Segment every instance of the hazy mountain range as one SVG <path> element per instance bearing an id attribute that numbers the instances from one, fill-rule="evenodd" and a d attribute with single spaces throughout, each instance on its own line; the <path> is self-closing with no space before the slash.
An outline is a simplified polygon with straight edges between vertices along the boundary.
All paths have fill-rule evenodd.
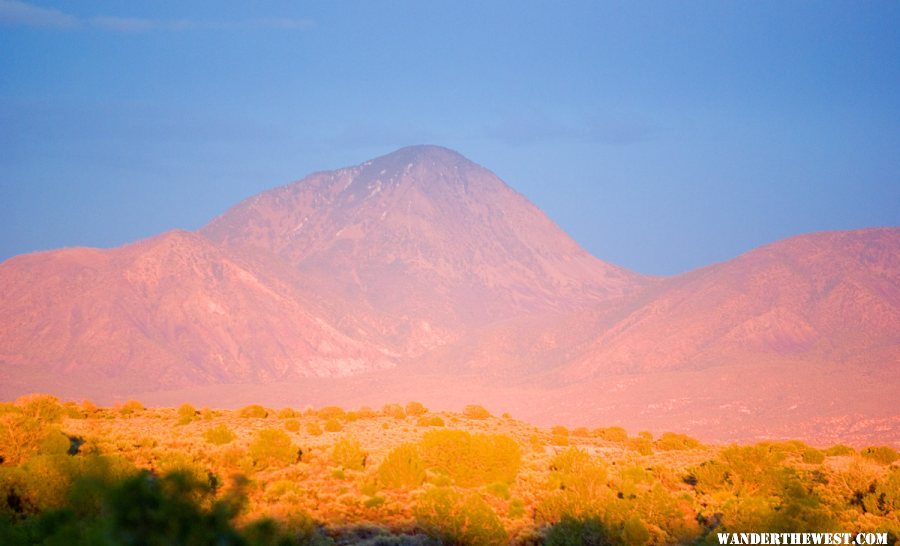
<path id="1" fill-rule="evenodd" d="M 593 258 L 532 204 L 489 171 L 444 148 L 418 145 L 352 167 L 317 174 L 244 200 L 196 232 L 174 231 L 115 249 L 74 248 L 16 256 L 0 264 L 0 396 L 7 398 L 35 390 L 104 402 L 135 397 L 150 403 L 191 401 L 212 406 L 338 404 L 349 407 L 416 400 L 439 407 L 476 403 L 541 423 L 681 430 L 705 439 L 724 440 L 790 436 L 817 442 L 900 442 L 900 227 L 800 235 L 749 252 L 731 260 L 672 277 L 648 277 Z"/>

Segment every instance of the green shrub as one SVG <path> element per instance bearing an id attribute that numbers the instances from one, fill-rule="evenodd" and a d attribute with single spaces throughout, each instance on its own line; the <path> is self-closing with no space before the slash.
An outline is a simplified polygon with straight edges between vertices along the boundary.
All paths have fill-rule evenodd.
<path id="1" fill-rule="evenodd" d="M 545 544 L 547 546 L 610 545 L 618 543 L 613 538 L 606 527 L 598 517 L 588 517 L 579 519 L 566 515 L 556 524 L 551 527 L 547 534 Z M 633 544 L 641 544 L 637 542 Z"/>
<path id="2" fill-rule="evenodd" d="M 872 446 L 864 448 L 860 453 L 861 456 L 872 460 L 884 465 L 889 465 L 900 458 L 897 451 L 893 448 L 889 446 Z"/>
<path id="3" fill-rule="evenodd" d="M 242 418 L 266 418 L 268 415 L 268 410 L 262 406 L 257 404 L 252 404 L 240 409 L 238 415 Z"/>
<path id="4" fill-rule="evenodd" d="M 419 455 L 417 447 L 413 444 L 405 443 L 391 450 L 379 466 L 377 473 L 379 483 L 385 487 L 397 489 L 404 488 L 417 488 L 424 482 L 426 474 L 424 465 Z"/>
<path id="5" fill-rule="evenodd" d="M 204 432 L 204 439 L 209 443 L 216 445 L 222 445 L 227 444 L 234 440 L 235 436 L 229 427 L 223 423 L 221 423 L 209 429 Z"/>
<path id="6" fill-rule="evenodd" d="M 249 453 L 254 465 L 258 468 L 264 468 L 270 466 L 284 466 L 296 462 L 298 458 L 298 447 L 293 444 L 287 433 L 282 430 L 269 428 L 259 431 L 251 442 L 249 448 Z"/>
<path id="7" fill-rule="evenodd" d="M 342 438 L 334 445 L 331 458 L 333 463 L 347 470 L 353 470 L 360 471 L 364 469 L 366 464 L 367 454 L 362 450 L 358 441 L 354 439 Z"/>

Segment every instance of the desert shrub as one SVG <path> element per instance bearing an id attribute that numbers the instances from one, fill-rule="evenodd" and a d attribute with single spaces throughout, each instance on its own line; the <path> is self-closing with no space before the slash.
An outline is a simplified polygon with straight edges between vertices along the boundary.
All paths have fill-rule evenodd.
<path id="1" fill-rule="evenodd" d="M 653 451 L 653 445 L 652 440 L 640 436 L 636 438 L 629 439 L 628 443 L 628 447 L 642 455 L 652 455 Z"/>
<path id="2" fill-rule="evenodd" d="M 386 404 L 382 407 L 382 413 L 386 416 L 391 417 L 397 419 L 401 419 L 405 418 L 406 414 L 404 409 L 402 405 L 390 403 Z"/>
<path id="3" fill-rule="evenodd" d="M 145 410 L 145 408 L 141 402 L 137 400 L 132 400 L 127 401 L 120 406 L 119 411 L 120 415 L 126 416 L 133 415 L 141 412 Z"/>
<path id="4" fill-rule="evenodd" d="M 553 434 L 550 440 L 550 444 L 554 446 L 567 446 L 571 443 L 568 435 L 563 435 Z"/>
<path id="5" fill-rule="evenodd" d="M 20 397 L 15 401 L 15 405 L 20 408 L 23 414 L 44 423 L 58 423 L 61 419 L 64 413 L 64 408 L 56 397 L 46 394 L 31 394 Z"/>
<path id="6" fill-rule="evenodd" d="M 327 406 L 318 410 L 317 414 L 321 419 L 330 420 L 344 419 L 346 415 L 346 411 L 342 408 L 337 406 Z"/>
<path id="7" fill-rule="evenodd" d="M 283 430 L 270 428 L 259 431 L 251 442 L 249 448 L 249 453 L 256 468 L 264 468 L 268 466 L 284 466 L 296 462 L 298 458 L 298 447 L 293 444 L 289 436 Z"/>
<path id="8" fill-rule="evenodd" d="M 557 522 L 564 516 L 582 517 L 596 513 L 602 503 L 610 497 L 610 491 L 606 484 L 607 472 L 604 465 L 584 451 L 576 448 L 570 448 L 555 455 L 550 463 L 548 480 L 546 485 L 547 493 L 540 502 L 536 514 L 537 520 L 547 523 Z"/>
<path id="9" fill-rule="evenodd" d="M 457 484 L 466 487 L 482 485 L 500 481 L 510 483 L 516 478 L 521 461 L 521 451 L 517 443 L 508 436 L 500 435 L 471 434 L 460 430 L 434 430 L 426 433 L 420 442 L 420 454 L 426 466 L 446 475 Z"/>
<path id="10" fill-rule="evenodd" d="M 507 543 L 508 537 L 499 519 L 487 503 L 474 493 L 462 493 L 450 488 L 432 488 L 419 498 L 414 512 L 419 525 L 445 544 L 484 546 L 500 546 Z"/>
<path id="11" fill-rule="evenodd" d="M 699 441 L 687 435 L 670 432 L 664 432 L 660 438 L 656 442 L 656 448 L 662 451 L 685 450 L 697 449 L 702 446 Z"/>
<path id="12" fill-rule="evenodd" d="M 371 408 L 367 406 L 363 406 L 356 411 L 359 419 L 371 419 L 377 416 L 377 413 Z"/>
<path id="13" fill-rule="evenodd" d="M 230 443 L 236 437 L 228 426 L 223 423 L 220 423 L 204 432 L 204 439 L 209 443 L 216 445 L 222 445 Z"/>
<path id="14" fill-rule="evenodd" d="M 520 518 L 526 515 L 526 510 L 525 505 L 523 499 L 515 498 L 510 501 L 508 509 L 507 517 L 514 519 Z"/>
<path id="15" fill-rule="evenodd" d="M 301 415 L 297 411 L 290 407 L 286 407 L 279 410 L 277 415 L 279 419 L 293 419 Z"/>
<path id="16" fill-rule="evenodd" d="M 419 416 L 424 414 L 428 412 L 427 408 L 421 403 L 416 401 L 412 401 L 406 404 L 405 410 L 405 414 L 409 416 Z"/>
<path id="17" fill-rule="evenodd" d="M 860 453 L 861 456 L 884 465 L 889 465 L 900 458 L 897 451 L 893 448 L 889 446 L 870 446 L 863 449 Z"/>
<path id="18" fill-rule="evenodd" d="M 238 416 L 242 418 L 266 418 L 268 415 L 268 410 L 262 406 L 257 404 L 253 404 L 244 407 L 239 410 Z"/>
<path id="19" fill-rule="evenodd" d="M 360 471 L 365 468 L 367 453 L 362 450 L 358 441 L 354 439 L 342 438 L 333 446 L 331 458 L 333 463 L 347 470 L 355 470 Z"/>
<path id="20" fill-rule="evenodd" d="M 340 432 L 343 428 L 340 422 L 336 418 L 331 418 L 326 421 L 324 425 L 324 430 L 328 432 Z"/>
<path id="21" fill-rule="evenodd" d="M 424 427 L 443 427 L 445 424 L 443 419 L 439 416 L 432 416 L 422 415 L 417 421 L 417 426 Z"/>
<path id="22" fill-rule="evenodd" d="M 300 429 L 300 422 L 296 419 L 291 418 L 284 421 L 284 425 L 285 429 L 291 432 L 298 432 Z"/>
<path id="23" fill-rule="evenodd" d="M 407 443 L 402 444 L 391 450 L 379 466 L 377 473 L 379 483 L 385 487 L 398 489 L 403 488 L 417 488 L 425 481 L 425 468 L 415 445 Z"/>
<path id="24" fill-rule="evenodd" d="M 92 401 L 88 400 L 83 400 L 80 406 L 81 411 L 85 414 L 88 418 L 98 412 L 98 408 Z"/>
<path id="25" fill-rule="evenodd" d="M 42 453 L 47 454 L 64 453 L 68 450 L 69 444 L 68 438 L 60 432 L 57 425 L 53 423 L 54 416 L 48 416 L 46 412 L 31 412 L 27 414 L 22 411 L 10 411 L 0 414 L 0 456 L 3 460 L 3 464 L 16 465 L 21 463 L 33 456 Z"/>
<path id="26" fill-rule="evenodd" d="M 466 405 L 462 412 L 464 417 L 470 419 L 478 419 L 478 420 L 490 418 L 492 415 L 487 409 L 482 406 L 472 404 L 474 405 Z"/>
<path id="27" fill-rule="evenodd" d="M 178 408 L 178 412 L 179 424 L 183 425 L 189 423 L 194 420 L 197 414 L 196 408 L 190 404 L 185 403 Z"/>
<path id="28" fill-rule="evenodd" d="M 856 454 L 856 450 L 852 447 L 841 444 L 837 444 L 826 449 L 824 452 L 826 456 L 850 456 Z"/>
<path id="29" fill-rule="evenodd" d="M 624 428 L 617 426 L 595 429 L 594 434 L 595 436 L 607 441 L 619 443 L 624 443 L 628 441 L 628 436 L 627 432 Z"/>
<path id="30" fill-rule="evenodd" d="M 638 438 L 645 439 L 649 441 L 653 441 L 653 434 L 649 431 L 640 431 L 637 435 Z"/>
<path id="31" fill-rule="evenodd" d="M 571 431 L 571 435 L 579 437 L 588 437 L 591 435 L 590 434 L 589 430 L 585 427 L 577 427 Z"/>
<path id="32" fill-rule="evenodd" d="M 807 447 L 804 451 L 801 456 L 804 463 L 811 464 L 818 464 L 824 462 L 826 456 L 821 451 L 812 447 Z"/>
<path id="33" fill-rule="evenodd" d="M 599 517 L 593 516 L 582 518 L 577 518 L 567 515 L 548 530 L 545 542 L 545 546 L 576 546 L 581 545 L 602 546 L 616 544 L 611 534 Z M 640 544 L 639 541 L 633 544 Z"/>
<path id="34" fill-rule="evenodd" d="M 306 432 L 313 436 L 319 436 L 323 434 L 323 431 L 319 424 L 315 421 L 310 421 L 306 423 Z"/>
<path id="35" fill-rule="evenodd" d="M 551 428 L 551 434 L 555 436 L 562 436 L 569 437 L 569 431 L 567 427 L 560 425 L 556 425 Z"/>

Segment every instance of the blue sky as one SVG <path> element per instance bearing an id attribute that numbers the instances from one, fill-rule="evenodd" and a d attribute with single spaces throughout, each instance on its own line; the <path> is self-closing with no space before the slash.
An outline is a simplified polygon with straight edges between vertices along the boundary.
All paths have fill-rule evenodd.
<path id="1" fill-rule="evenodd" d="M 645 273 L 672 274 L 727 259 L 759 245 L 809 231 L 900 225 L 900 2 L 470 2 L 338 1 L 304 2 L 34 1 L 0 0 L 0 256 L 73 245 L 113 246 L 175 228 L 196 229 L 240 199 L 315 171 L 355 164 L 405 145 L 427 143 L 449 146 L 490 169 L 538 205 L 596 257 Z"/>

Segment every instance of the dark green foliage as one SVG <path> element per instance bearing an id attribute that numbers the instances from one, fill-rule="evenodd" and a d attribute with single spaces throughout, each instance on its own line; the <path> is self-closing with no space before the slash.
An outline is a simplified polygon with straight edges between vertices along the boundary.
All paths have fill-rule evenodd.
<path id="1" fill-rule="evenodd" d="M 598 517 L 590 517 L 582 519 L 577 519 L 570 516 L 564 516 L 558 523 L 549 529 L 545 542 L 545 546 L 603 546 L 619 544 L 614 542 L 606 528 Z"/>

